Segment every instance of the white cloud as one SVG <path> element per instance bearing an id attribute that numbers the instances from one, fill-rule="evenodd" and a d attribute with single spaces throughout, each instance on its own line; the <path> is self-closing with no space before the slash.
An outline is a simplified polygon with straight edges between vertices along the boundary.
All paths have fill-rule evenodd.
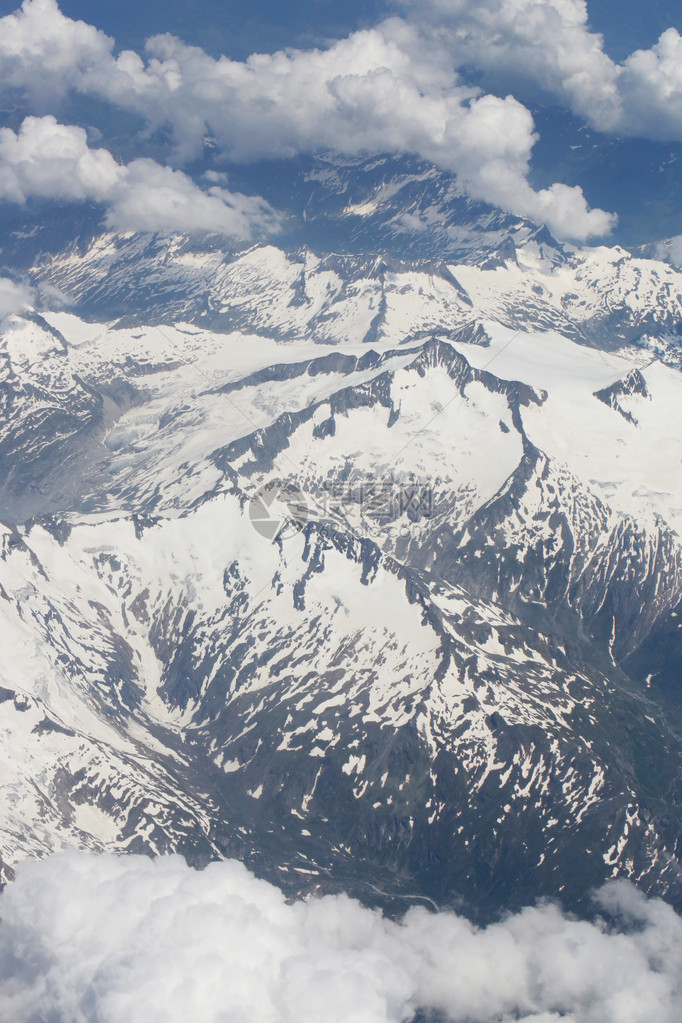
<path id="1" fill-rule="evenodd" d="M 348 153 L 398 151 L 414 152 L 453 172 L 472 196 L 501 206 L 518 215 L 545 222 L 561 236 L 580 239 L 609 232 L 614 219 L 600 211 L 589 212 L 580 188 L 534 192 L 526 180 L 535 136 L 530 113 L 512 97 L 480 96 L 458 83 L 439 58 L 425 63 L 416 33 L 396 19 L 379 28 L 356 33 L 325 50 L 279 52 L 272 55 L 256 55 L 243 62 L 214 58 L 167 35 L 149 41 L 150 62 L 122 84 L 117 70 L 107 87 L 109 97 L 173 127 L 181 155 L 197 155 L 207 133 L 215 137 L 227 159 L 242 161 L 330 149 Z M 572 205 L 570 219 L 563 210 L 568 201 Z"/>
<path id="2" fill-rule="evenodd" d="M 55 0 L 25 0 L 20 9 L 0 20 L 0 71 L 4 88 L 12 86 L 28 90 L 38 102 L 48 102 L 67 91 L 90 69 L 110 60 L 114 42 L 91 25 L 63 17 Z"/>
<path id="3" fill-rule="evenodd" d="M 623 126 L 629 133 L 657 139 L 682 139 L 682 38 L 675 28 L 671 28 L 662 34 L 657 44 L 649 50 L 639 50 L 632 54 L 619 72 L 619 84 L 623 100 L 624 117 Z"/>
<path id="4" fill-rule="evenodd" d="M 230 192 L 226 189 L 214 186 L 204 193 L 185 173 L 162 166 L 151 160 L 139 158 L 126 166 L 124 183 L 113 190 L 107 216 L 107 225 L 118 231 L 134 230 L 156 232 L 185 232 L 202 231 L 221 232 L 243 238 L 275 233 L 280 227 L 279 217 L 263 199 Z"/>
<path id="5" fill-rule="evenodd" d="M 453 914 L 412 909 L 401 923 L 392 922 L 345 897 L 326 897 L 306 903 L 287 904 L 281 892 L 233 861 L 214 864 L 197 873 L 176 856 L 158 860 L 71 852 L 22 866 L 0 900 L 0 1017 L 18 1023 L 47 1019 L 84 1023 L 187 1023 L 397 1023 L 411 1020 L 418 1007 L 442 1012 L 448 1020 L 487 1023 L 505 1021 L 588 1023 L 677 1023 L 682 995 L 682 920 L 664 902 L 648 901 L 627 882 L 610 883 L 599 896 L 605 910 L 622 918 L 622 928 L 571 919 L 552 904 L 529 909 L 482 929 Z"/>
<path id="6" fill-rule="evenodd" d="M 0 322 L 10 315 L 23 311 L 28 307 L 33 305 L 35 301 L 35 294 L 29 287 L 16 283 L 6 277 L 0 277 Z"/>
<path id="7" fill-rule="evenodd" d="M 80 127 L 60 125 L 52 115 L 40 118 L 27 117 L 17 134 L 7 128 L 0 129 L 0 197 L 11 202 L 23 203 L 31 196 L 78 200 L 93 199 L 99 201 L 106 200 L 125 179 L 125 169 L 117 164 L 109 152 L 103 149 L 93 150 L 88 148 L 86 132 Z"/>
<path id="8" fill-rule="evenodd" d="M 529 78 L 550 92 L 599 131 L 624 135 L 639 135 L 646 138 L 682 140 L 682 40 L 674 27 L 666 31 L 652 49 L 636 51 L 622 64 L 615 63 L 605 52 L 603 36 L 589 29 L 589 8 L 585 0 L 419 0 L 394 0 L 401 9 L 414 10 L 414 19 L 421 25 L 429 24 L 434 33 L 432 40 L 449 51 L 454 65 L 472 65 L 497 75 L 502 71 Z"/>
<path id="9" fill-rule="evenodd" d="M 682 269 L 682 234 L 659 242 L 656 248 L 656 257 L 664 260 L 669 260 L 677 269 Z"/>
<path id="10" fill-rule="evenodd" d="M 428 0 L 418 6 L 410 0 L 397 0 L 401 7 L 415 8 L 415 17 L 427 19 L 440 35 L 441 45 L 446 45 L 455 64 L 467 64 L 498 73 L 511 71 L 530 78 L 558 96 L 573 109 L 588 114 L 593 124 L 607 131 L 621 119 L 620 98 L 616 85 L 616 66 L 604 52 L 602 36 L 589 31 L 586 0 Z"/>
<path id="11" fill-rule="evenodd" d="M 426 46 L 420 32 L 399 18 L 391 19 L 374 29 L 357 32 L 324 50 L 300 50 L 254 55 L 244 62 L 214 58 L 167 35 L 147 41 L 148 61 L 129 51 L 113 56 L 111 39 L 63 16 L 54 0 L 25 0 L 20 14 L 0 22 L 0 75 L 7 66 L 9 79 L 19 86 L 23 77 L 29 89 L 44 52 L 49 73 L 56 77 L 55 95 L 70 88 L 95 93 L 138 114 L 154 125 L 171 125 L 180 159 L 190 159 L 202 151 L 206 134 L 214 137 L 227 159 L 246 162 L 262 158 L 335 150 L 348 153 L 398 151 L 414 152 L 454 172 L 471 195 L 546 224 L 559 235 L 577 240 L 606 233 L 615 220 L 601 210 L 590 211 L 579 187 L 557 186 L 536 194 L 526 180 L 535 136 L 531 114 L 512 97 L 484 96 L 461 84 L 452 72 L 449 54 L 441 47 Z M 68 34 L 73 33 L 75 61 L 66 60 Z"/>
<path id="12" fill-rule="evenodd" d="M 100 202 L 107 206 L 107 224 L 119 231 L 181 232 L 214 231 L 245 238 L 277 230 L 278 220 L 273 210 L 261 199 L 247 197 L 216 186 L 204 192 L 187 175 L 147 159 L 136 160 L 127 165 L 119 165 L 106 149 L 89 149 L 85 130 L 76 126 L 59 124 L 52 115 L 26 118 L 17 134 L 9 129 L 0 129 L 0 199 L 21 204 L 31 197 Z"/>

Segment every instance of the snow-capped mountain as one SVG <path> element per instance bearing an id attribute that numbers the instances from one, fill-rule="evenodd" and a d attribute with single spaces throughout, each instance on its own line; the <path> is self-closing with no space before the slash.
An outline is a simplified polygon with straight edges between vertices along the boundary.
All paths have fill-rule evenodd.
<path id="1" fill-rule="evenodd" d="M 478 222 L 469 208 L 471 246 L 458 259 L 314 251 L 271 244 L 225 249 L 217 238 L 91 235 L 48 252 L 32 234 L 7 246 L 45 295 L 67 295 L 70 306 L 8 317 L 0 338 L 0 624 L 0 723 L 2 746 L 0 853 L 7 877 L 17 860 L 65 845 L 136 851 L 182 850 L 194 863 L 235 854 L 294 892 L 344 888 L 370 900 L 464 901 L 481 915 L 558 889 L 575 905 L 603 878 L 623 874 L 680 904 L 680 719 L 676 664 L 682 591 L 682 441 L 679 436 L 682 275 L 667 264 L 604 248 L 570 250 L 511 218 Z M 347 167 L 319 160 L 312 182 L 340 198 L 332 218 L 394 230 L 418 175 L 390 182 L 379 161 L 354 177 Z M 419 211 L 425 226 L 402 222 L 416 240 L 439 216 L 431 198 Z M 272 509 L 275 539 L 259 528 L 259 508 Z"/>

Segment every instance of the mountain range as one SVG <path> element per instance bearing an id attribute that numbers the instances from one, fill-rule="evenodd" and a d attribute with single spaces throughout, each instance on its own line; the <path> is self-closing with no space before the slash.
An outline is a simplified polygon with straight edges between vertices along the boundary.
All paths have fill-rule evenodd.
<path id="1" fill-rule="evenodd" d="M 561 245 L 544 229 L 465 197 L 453 178 L 415 159 L 327 157 L 302 161 L 286 185 L 300 212 L 284 223 L 280 239 L 238 244 L 219 237 L 103 233 L 92 210 L 47 218 L 31 209 L 8 226 L 0 262 L 34 288 L 35 306 L 6 317 L 0 336 L 0 735 L 0 860 L 5 881 L 19 860 L 66 846 L 146 853 L 181 851 L 194 866 L 230 855 L 295 896 L 342 890 L 396 911 L 413 903 L 460 907 L 481 920 L 547 894 L 583 910 L 594 886 L 620 875 L 682 907 L 679 662 L 682 644 L 682 440 L 675 426 L 682 402 L 682 272 L 642 251 Z"/>

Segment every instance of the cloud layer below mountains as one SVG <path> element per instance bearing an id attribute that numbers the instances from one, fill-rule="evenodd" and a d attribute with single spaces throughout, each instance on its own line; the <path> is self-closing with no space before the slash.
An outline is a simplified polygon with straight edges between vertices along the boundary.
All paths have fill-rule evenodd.
<path id="1" fill-rule="evenodd" d="M 93 27 L 64 17 L 54 0 L 26 0 L 19 12 L 0 20 L 0 76 L 5 86 L 27 94 L 36 112 L 52 113 L 55 102 L 72 91 L 93 95 L 139 115 L 148 126 L 171 128 L 179 163 L 200 156 L 208 137 L 226 159 L 240 162 L 332 150 L 350 154 L 405 151 L 415 153 L 455 173 L 470 195 L 547 225 L 559 236 L 579 240 L 608 233 L 615 218 L 601 210 L 590 210 L 580 187 L 557 184 L 538 191 L 528 181 L 531 152 L 536 138 L 531 114 L 514 96 L 498 97 L 464 86 L 455 73 L 446 46 L 434 46 L 408 21 L 395 17 L 370 30 L 359 31 L 324 50 L 300 50 L 254 55 L 244 62 L 214 58 L 167 35 L 148 40 L 146 59 L 130 51 L 114 54 L 114 42 Z"/>
<path id="2" fill-rule="evenodd" d="M 50 1019 L 84 1023 L 176 1023 L 401 1023 L 411 1020 L 417 1008 L 437 1011 L 446 1020 L 485 1023 L 514 1020 L 538 1023 L 676 1023 L 682 1003 L 682 920 L 663 901 L 648 901 L 627 882 L 611 882 L 598 895 L 604 911 L 619 921 L 617 928 L 568 918 L 553 904 L 530 908 L 480 930 L 454 914 L 413 909 L 397 924 L 345 897 L 328 896 L 306 903 L 287 904 L 281 892 L 233 861 L 212 864 L 203 873 L 192 870 L 179 858 L 117 857 L 70 852 L 20 866 L 17 879 L 0 897 L 0 1017 L 18 1023 Z"/>

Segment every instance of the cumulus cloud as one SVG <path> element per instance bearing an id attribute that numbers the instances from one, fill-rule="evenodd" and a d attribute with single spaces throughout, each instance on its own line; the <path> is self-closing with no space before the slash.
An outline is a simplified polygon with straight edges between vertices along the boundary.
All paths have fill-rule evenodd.
<path id="1" fill-rule="evenodd" d="M 428 0 L 418 8 L 409 0 L 396 0 L 402 8 L 415 8 L 415 16 L 426 18 L 449 50 L 454 64 L 467 64 L 498 73 L 510 71 L 530 78 L 559 97 L 575 111 L 588 115 L 593 124 L 603 130 L 614 128 L 622 117 L 621 100 L 616 83 L 617 67 L 604 52 L 602 36 L 589 30 L 586 0 Z"/>
<path id="2" fill-rule="evenodd" d="M 511 96 L 480 95 L 461 85 L 432 52 L 427 65 L 417 35 L 400 21 L 391 21 L 376 29 L 359 32 L 323 51 L 292 51 L 253 56 L 244 63 L 214 58 L 169 36 L 154 38 L 147 46 L 153 57 L 144 73 L 157 101 L 161 90 L 171 89 L 173 100 L 162 105 L 164 119 L 173 125 L 182 153 L 197 154 L 207 133 L 213 136 L 229 159 L 241 161 L 329 149 L 349 153 L 395 151 L 412 151 L 455 173 L 470 195 L 546 224 L 561 237 L 579 239 L 609 233 L 616 219 L 601 210 L 590 210 L 580 188 L 557 185 L 538 194 L 527 181 L 532 148 L 536 139 L 531 113 Z M 131 107 L 140 103 L 128 94 L 125 100 Z"/>
<path id="3" fill-rule="evenodd" d="M 72 852 L 20 866 L 16 880 L 0 898 L 0 1017 L 19 1023 L 49 1019 L 86 1023 L 145 1023 L 151 1020 L 209 1023 L 407 1023 L 419 1008 L 438 1012 L 450 1022 L 489 1023 L 504 1021 L 591 1023 L 676 1023 L 682 1002 L 682 920 L 663 901 L 648 901 L 627 882 L 612 882 L 599 893 L 603 910 L 621 923 L 587 922 L 568 918 L 553 904 L 530 908 L 485 928 L 476 928 L 462 917 L 412 908 L 401 922 L 392 922 L 345 896 L 329 896 L 306 903 L 287 904 L 281 892 L 233 861 L 213 864 L 201 873 L 189 869 L 181 858 L 116 857 Z"/>
<path id="4" fill-rule="evenodd" d="M 120 186 L 126 175 L 125 169 L 117 164 L 109 152 L 103 149 L 91 150 L 88 146 L 86 132 L 80 127 L 60 125 L 52 115 L 40 118 L 30 117 L 25 119 L 18 133 L 6 128 L 0 130 L 0 198 L 17 203 L 23 203 L 31 196 L 78 200 L 91 199 L 104 201 Z"/>
<path id="5" fill-rule="evenodd" d="M 263 199 L 249 197 L 215 186 L 204 192 L 184 173 L 160 165 L 153 160 L 139 159 L 125 165 L 118 164 L 106 149 L 90 149 L 85 130 L 76 126 L 59 124 L 51 114 L 43 117 L 27 117 L 16 134 L 10 129 L 0 129 L 0 199 L 21 204 L 32 197 L 77 201 L 89 200 L 105 204 L 107 224 L 118 231 L 184 232 L 215 231 L 246 238 L 276 230 L 278 223 L 275 213 Z"/>
<path id="6" fill-rule="evenodd" d="M 30 90 L 44 51 L 47 71 L 55 80 L 55 96 L 69 89 L 95 94 L 136 113 L 155 126 L 169 126 L 175 136 L 179 161 L 199 156 L 207 136 L 212 138 L 227 159 L 246 162 L 262 158 L 335 150 L 347 153 L 402 151 L 416 153 L 456 173 L 469 194 L 545 224 L 562 237 L 580 240 L 609 232 L 615 219 L 601 210 L 590 211 L 580 188 L 560 185 L 536 193 L 527 181 L 531 153 L 536 138 L 531 113 L 512 97 L 482 95 L 458 81 L 445 47 L 426 46 L 418 29 L 396 17 L 373 29 L 356 32 L 326 49 L 257 54 L 242 62 L 223 57 L 217 60 L 167 34 L 147 41 L 147 60 L 127 50 L 115 56 L 111 39 L 63 16 L 54 0 L 25 0 L 20 13 L 0 21 L 0 75 L 7 67 L 7 81 Z M 68 35 L 74 38 L 75 61 L 68 61 Z"/>
<path id="7" fill-rule="evenodd" d="M 623 112 L 622 125 L 631 134 L 636 134 L 661 140 L 682 139 L 682 38 L 676 29 L 672 28 L 662 34 L 657 44 L 649 50 L 638 50 L 629 57 L 619 72 L 618 80 L 623 100 Z"/>
<path id="8" fill-rule="evenodd" d="M 456 172 L 470 194 L 546 224 L 558 235 L 579 240 L 609 232 L 615 220 L 601 210 L 590 211 L 581 190 L 558 184 L 536 194 L 527 181 L 530 156 L 535 137 L 530 113 L 512 97 L 482 96 L 462 85 L 452 69 L 464 65 L 529 77 L 601 131 L 682 140 L 682 40 L 675 29 L 668 30 L 651 50 L 635 52 L 620 66 L 605 54 L 602 36 L 590 30 L 586 0 L 424 0 L 394 0 L 406 17 L 388 19 L 374 29 L 357 32 L 326 49 L 254 55 L 244 62 L 215 58 L 166 34 L 148 41 L 146 59 L 131 51 L 114 54 L 114 41 L 92 26 L 64 17 L 55 0 L 25 0 L 18 12 L 0 20 L 0 78 L 44 102 L 72 90 L 99 95 L 157 125 L 171 126 L 180 161 L 200 154 L 206 135 L 213 137 L 229 160 L 243 161 L 331 149 L 350 153 L 410 150 Z"/>
<path id="9" fill-rule="evenodd" d="M 617 64 L 605 53 L 603 36 L 590 30 L 587 0 L 419 0 L 395 0 L 400 9 L 414 10 L 414 19 L 431 25 L 434 40 L 449 50 L 454 64 L 470 65 L 497 74 L 504 71 L 533 80 L 601 132 L 669 140 L 682 140 L 682 39 L 674 27 L 666 31 L 652 49 L 635 51 L 623 64 Z"/>
<path id="10" fill-rule="evenodd" d="M 29 91 L 38 102 L 47 102 L 64 93 L 92 68 L 110 59 L 114 41 L 91 25 L 62 17 L 55 0 L 25 0 L 20 9 L 0 20 L 0 70 L 4 87 L 14 87 Z"/>

